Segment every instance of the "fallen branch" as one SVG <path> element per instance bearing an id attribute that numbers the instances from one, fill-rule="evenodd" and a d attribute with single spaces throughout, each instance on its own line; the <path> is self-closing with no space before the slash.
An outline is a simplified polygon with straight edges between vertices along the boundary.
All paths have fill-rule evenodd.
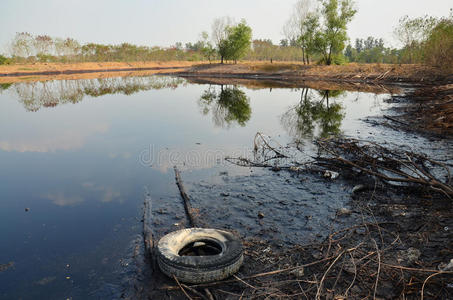
<path id="1" fill-rule="evenodd" d="M 190 200 L 185 190 L 178 168 L 174 165 L 175 176 L 176 182 L 178 187 L 180 191 L 180 194 L 184 201 L 184 205 L 186 213 L 188 217 L 189 221 L 191 227 L 197 227 L 198 223 L 193 214 L 193 209 L 190 203 Z"/>

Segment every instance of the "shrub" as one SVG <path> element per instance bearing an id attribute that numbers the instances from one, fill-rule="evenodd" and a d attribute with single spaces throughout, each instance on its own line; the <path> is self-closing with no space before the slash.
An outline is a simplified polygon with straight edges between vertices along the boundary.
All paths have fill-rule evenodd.
<path id="1" fill-rule="evenodd" d="M 433 66 L 437 66 L 447 70 L 453 70 L 453 18 L 448 19 L 444 19 L 439 22 L 430 33 L 426 42 L 425 47 L 425 62 Z"/>
<path id="2" fill-rule="evenodd" d="M 0 55 L 0 65 L 6 65 L 11 63 L 11 60 L 8 58 L 2 55 Z"/>

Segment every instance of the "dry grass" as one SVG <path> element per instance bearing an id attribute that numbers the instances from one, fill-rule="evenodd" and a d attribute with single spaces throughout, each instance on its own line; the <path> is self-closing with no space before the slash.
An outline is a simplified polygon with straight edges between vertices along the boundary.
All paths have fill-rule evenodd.
<path id="1" fill-rule="evenodd" d="M 440 69 L 421 65 L 360 64 L 354 63 L 338 66 L 304 65 L 299 62 L 276 62 L 272 63 L 266 62 L 245 61 L 237 64 L 220 64 L 216 62 L 211 64 L 204 62 L 172 61 L 168 62 L 130 62 L 80 63 L 71 64 L 49 63 L 24 64 L 0 66 L 0 76 L 0 83 L 36 80 L 63 79 L 80 79 L 119 76 L 128 76 L 152 74 L 161 72 L 170 73 L 184 72 L 193 75 L 210 77 L 214 75 L 218 77 L 225 75 L 245 76 L 250 75 L 281 76 L 294 79 L 329 80 L 335 80 L 357 82 L 373 81 L 386 82 L 434 82 L 441 81 L 449 74 L 443 74 Z M 6 76 L 13 73 L 25 73 L 26 78 L 20 78 L 16 76 Z M 78 74 L 44 74 L 51 72 L 63 72 L 70 71 Z M 164 68 L 160 70 L 130 70 L 133 69 L 148 69 L 150 68 Z M 84 72 L 91 72 L 98 69 L 100 73 L 82 74 Z M 118 74 L 118 72 L 129 72 L 126 74 Z M 40 76 L 35 78 L 29 76 Z M 109 75 L 109 70 L 113 71 Z"/>
<path id="2" fill-rule="evenodd" d="M 7 74 L 19 72 L 36 72 L 36 73 L 57 71 L 78 70 L 93 70 L 116 69 L 145 68 L 186 68 L 194 65 L 194 62 L 182 61 L 170 61 L 168 62 L 100 62 L 72 63 L 44 63 L 26 64 L 4 65 L 0 66 L 0 74 Z"/>

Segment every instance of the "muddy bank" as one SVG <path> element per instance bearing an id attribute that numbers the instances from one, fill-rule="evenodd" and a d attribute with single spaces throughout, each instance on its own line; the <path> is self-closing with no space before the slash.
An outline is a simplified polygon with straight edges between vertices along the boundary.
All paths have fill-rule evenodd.
<path id="1" fill-rule="evenodd" d="M 428 86 L 422 87 L 409 91 L 402 95 L 394 96 L 388 101 L 397 104 L 388 115 L 384 115 L 382 120 L 376 122 L 395 129 L 415 132 L 427 136 L 433 136 L 443 138 L 449 138 L 453 137 L 453 84 L 448 85 Z"/>
<path id="2" fill-rule="evenodd" d="M 217 299 L 266 299 L 270 298 L 327 299 L 363 299 L 367 298 L 394 299 L 449 299 L 453 294 L 453 261 L 452 202 L 447 195 L 432 189 L 415 185 L 394 185 L 356 170 L 363 164 L 370 164 L 371 169 L 381 161 L 383 169 L 387 171 L 394 167 L 389 161 L 383 162 L 381 156 L 374 162 L 368 161 L 371 157 L 349 170 L 341 167 L 342 159 L 329 163 L 329 169 L 339 163 L 337 171 L 342 173 L 339 179 L 326 179 L 320 173 L 318 178 L 328 186 L 348 185 L 352 188 L 350 206 L 338 210 L 334 217 L 315 230 L 310 243 L 291 243 L 300 231 L 306 237 L 311 217 L 300 218 L 304 212 L 295 212 L 295 217 L 306 221 L 305 225 L 297 224 L 294 232 L 288 231 L 288 237 L 282 237 L 278 224 L 288 229 L 294 221 L 288 213 L 287 221 L 283 216 L 277 217 L 278 211 L 274 208 L 258 217 L 257 212 L 266 208 L 263 204 L 243 208 L 251 212 L 248 225 L 255 219 L 260 224 L 261 232 L 252 232 L 251 228 L 244 228 L 245 232 L 237 232 L 243 237 L 245 258 L 243 266 L 235 277 L 220 282 L 192 285 L 177 285 L 172 280 L 161 275 L 158 270 L 148 271 L 153 273 L 153 285 L 144 287 L 136 282 L 139 297 L 185 299 L 186 295 L 210 299 L 211 294 Z M 280 180 L 288 181 L 287 189 L 305 186 L 307 173 L 296 165 L 291 169 L 267 166 L 277 179 L 263 177 L 270 186 Z M 224 192 L 225 198 L 248 198 L 267 193 L 267 186 L 258 184 L 259 189 L 249 195 L 248 189 Z M 393 157 L 400 150 L 382 149 L 378 147 L 369 153 Z M 218 222 L 205 214 L 214 212 L 213 207 L 200 210 L 200 216 L 212 225 Z M 193 191 L 197 200 L 208 192 L 198 185 Z M 226 190 L 207 186 L 210 195 Z M 134 291 L 128 291 L 125 298 L 137 297 Z M 369 151 L 370 143 L 356 152 Z M 321 167 L 327 161 L 317 158 Z M 270 191 L 277 187 L 269 186 Z M 230 207 L 243 207 L 237 204 Z M 250 199 L 242 201 L 248 204 Z M 344 146 L 340 147 L 350 153 Z M 228 209 L 218 208 L 223 211 Z"/>
<path id="3" fill-rule="evenodd" d="M 79 76 L 85 74 L 97 74 L 121 72 L 132 72 L 127 76 L 134 76 L 136 72 L 162 73 L 168 75 L 174 75 L 189 78 L 208 78 L 212 80 L 223 79 L 237 80 L 246 79 L 253 79 L 277 81 L 292 85 L 316 81 L 324 81 L 354 84 L 358 83 L 387 84 L 391 85 L 407 83 L 421 85 L 429 85 L 453 82 L 453 75 L 444 73 L 436 68 L 418 65 L 357 64 L 353 63 L 340 66 L 323 66 L 313 65 L 307 66 L 300 63 L 279 63 L 245 62 L 237 64 L 212 64 L 196 62 L 135 62 L 127 63 L 114 62 L 110 63 L 87 63 L 67 64 L 47 63 L 27 65 L 0 66 L 0 82 L 5 83 L 23 81 L 45 81 L 47 76 L 66 76 L 61 79 L 72 79 L 68 76 Z"/>
<path id="4" fill-rule="evenodd" d="M 419 65 L 397 65 L 375 64 L 357 64 L 353 63 L 340 66 L 324 66 L 312 65 L 308 66 L 300 64 L 280 63 L 244 63 L 235 65 L 206 64 L 194 66 L 182 72 L 175 72 L 174 75 L 185 77 L 235 78 L 245 79 L 279 80 L 289 82 L 320 81 L 326 81 L 348 83 L 384 83 L 388 84 L 407 83 L 422 85 L 433 85 L 452 82 L 453 78 L 452 74 L 446 74 L 440 70 L 435 68 Z"/>

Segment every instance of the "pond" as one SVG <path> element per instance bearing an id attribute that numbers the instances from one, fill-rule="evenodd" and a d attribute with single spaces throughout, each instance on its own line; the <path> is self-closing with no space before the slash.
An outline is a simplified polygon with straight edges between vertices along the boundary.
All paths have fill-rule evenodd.
<path id="1" fill-rule="evenodd" d="M 153 226 L 158 236 L 185 226 L 185 214 L 174 178 L 173 166 L 178 165 L 189 194 L 204 221 L 212 227 L 235 230 L 242 236 L 255 235 L 284 245 L 299 243 L 325 235 L 329 231 L 328 224 L 338 209 L 348 205 L 350 192 L 345 184 L 333 184 L 315 176 L 294 177 L 283 172 L 276 174 L 267 170 L 238 167 L 225 161 L 225 157 L 248 156 L 253 149 L 253 140 L 257 132 L 272 136 L 282 144 L 293 143 L 308 144 L 315 138 L 338 134 L 379 141 L 388 141 L 436 148 L 433 142 L 413 135 L 396 133 L 363 120 L 367 118 L 379 116 L 393 104 L 386 102 L 390 97 L 384 88 L 379 94 L 362 92 L 292 87 L 192 83 L 182 78 L 143 76 L 77 80 L 69 80 L 6 84 L 0 85 L 0 266 L 0 299 L 36 299 L 46 295 L 47 299 L 79 298 L 83 299 L 118 298 L 127 285 L 130 258 L 141 235 L 142 204 L 147 190 L 153 200 Z M 260 212 L 265 218 L 256 218 Z M 438 149 L 446 149 L 440 143 Z"/>

